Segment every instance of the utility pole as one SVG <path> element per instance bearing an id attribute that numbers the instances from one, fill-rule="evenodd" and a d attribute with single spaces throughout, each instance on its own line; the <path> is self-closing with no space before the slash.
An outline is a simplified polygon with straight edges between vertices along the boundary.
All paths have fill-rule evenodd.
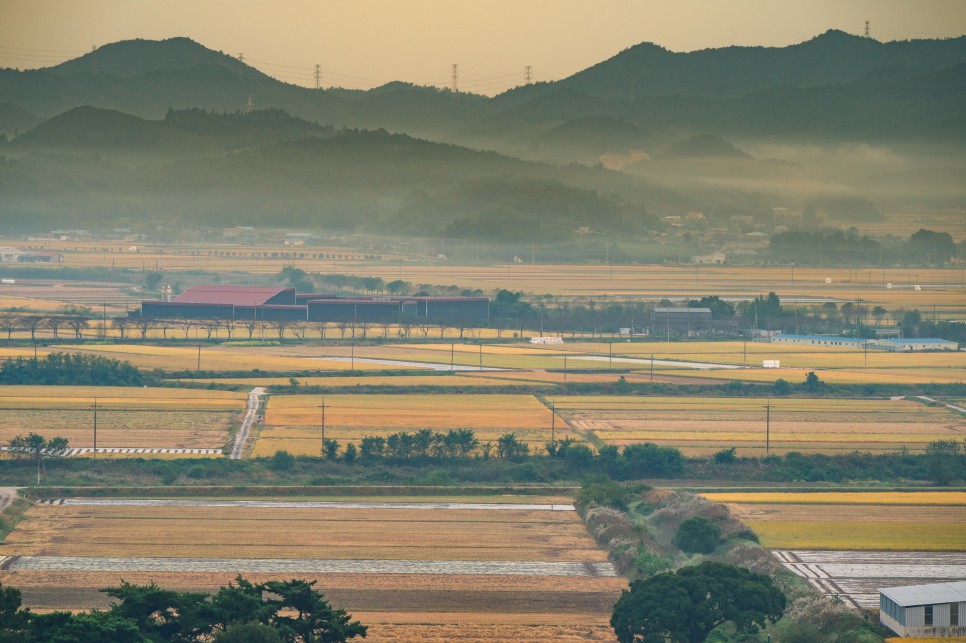
<path id="1" fill-rule="evenodd" d="M 201 346 L 200 343 L 197 347 L 197 365 L 196 370 L 200 372 L 201 358 Z"/>
<path id="2" fill-rule="evenodd" d="M 321 410 L 321 414 L 322 450 L 323 456 L 325 452 L 325 427 L 326 429 L 325 412 L 326 406 L 324 397 L 322 397 L 322 401 L 320 406 Z"/>
<path id="3" fill-rule="evenodd" d="M 766 402 L 766 457 L 770 452 L 770 397 Z"/>
<path id="4" fill-rule="evenodd" d="M 93 400 L 93 452 L 96 456 L 97 450 L 97 438 L 96 440 L 97 432 L 97 401 L 96 396 Z"/>
<path id="5" fill-rule="evenodd" d="M 482 371 L 483 369 L 483 345 L 482 341 L 479 345 L 479 370 Z"/>
<path id="6" fill-rule="evenodd" d="M 315 89 L 317 90 L 321 89 L 321 69 L 320 64 L 316 64 L 314 67 Z"/>
<path id="7" fill-rule="evenodd" d="M 451 89 L 454 94 L 459 92 L 458 86 L 459 68 L 459 64 L 451 64 Z"/>
<path id="8" fill-rule="evenodd" d="M 553 451 L 556 452 L 555 445 L 555 400 L 552 400 L 551 405 L 551 443 L 553 447 Z"/>
<path id="9" fill-rule="evenodd" d="M 864 33 L 864 37 L 866 38 L 870 38 L 870 21 L 866 20 L 865 22 Z"/>
<path id="10" fill-rule="evenodd" d="M 532 83 L 532 65 L 526 65 L 524 69 L 524 79 L 526 86 Z"/>
<path id="11" fill-rule="evenodd" d="M 653 383 L 654 379 L 654 354 L 652 353 L 650 357 L 650 383 Z"/>
<path id="12" fill-rule="evenodd" d="M 564 358 L 564 376 L 563 380 L 565 384 L 567 380 L 567 356 L 565 353 Z"/>
<path id="13" fill-rule="evenodd" d="M 247 113 L 251 114 L 254 110 L 253 97 L 253 95 L 248 95 L 247 100 L 246 107 Z"/>
<path id="14" fill-rule="evenodd" d="M 244 62 L 244 54 L 245 53 L 241 52 L 239 53 L 238 53 L 237 57 L 240 62 Z"/>
<path id="15" fill-rule="evenodd" d="M 455 349 L 455 344 L 451 342 L 451 362 L 450 369 L 451 375 L 454 371 L 454 367 Z"/>

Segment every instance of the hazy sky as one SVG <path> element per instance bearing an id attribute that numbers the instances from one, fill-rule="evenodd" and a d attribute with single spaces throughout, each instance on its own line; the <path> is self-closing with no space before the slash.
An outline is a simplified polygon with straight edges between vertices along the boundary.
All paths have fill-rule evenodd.
<path id="1" fill-rule="evenodd" d="M 522 82 L 525 65 L 531 65 L 534 80 L 560 79 L 607 58 L 638 42 L 652 41 L 676 52 L 732 45 L 782 46 L 806 40 L 832 27 L 860 35 L 869 19 L 873 36 L 881 40 L 956 36 L 966 33 L 966 0 L 339 0 L 311 1 L 191 0 L 0 0 L 0 66 L 26 68 L 49 66 L 90 51 L 91 47 L 125 39 L 187 36 L 215 50 L 243 54 L 248 63 L 284 81 L 312 86 L 314 64 L 322 65 L 323 84 L 366 89 L 395 79 L 424 84 L 449 85 L 451 64 L 460 64 L 460 89 L 485 93 L 501 91 Z"/>

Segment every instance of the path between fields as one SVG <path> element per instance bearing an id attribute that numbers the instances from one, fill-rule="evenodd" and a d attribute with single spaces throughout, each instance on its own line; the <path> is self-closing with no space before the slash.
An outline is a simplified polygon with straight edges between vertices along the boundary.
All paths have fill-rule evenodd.
<path id="1" fill-rule="evenodd" d="M 924 396 L 915 396 L 919 399 L 927 402 L 928 403 L 937 403 L 941 404 L 950 409 L 954 411 L 966 414 L 966 408 L 956 405 L 936 400 L 930 397 Z"/>
<path id="2" fill-rule="evenodd" d="M 18 498 L 18 490 L 14 487 L 0 487 L 0 513 L 11 503 Z"/>
<path id="3" fill-rule="evenodd" d="M 240 459 L 246 442 L 248 440 L 250 429 L 255 420 L 260 403 L 261 398 L 265 393 L 265 388 L 261 387 L 255 387 L 249 394 L 247 402 L 246 414 L 236 436 L 229 459 Z"/>

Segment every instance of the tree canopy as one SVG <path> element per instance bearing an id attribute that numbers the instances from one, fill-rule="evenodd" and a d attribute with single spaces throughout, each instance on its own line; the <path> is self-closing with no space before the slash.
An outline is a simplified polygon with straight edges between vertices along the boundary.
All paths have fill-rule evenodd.
<path id="1" fill-rule="evenodd" d="M 628 643 L 669 639 L 674 642 L 701 643 L 715 627 L 730 621 L 741 631 L 752 631 L 770 621 L 782 617 L 787 602 L 783 593 L 774 586 L 770 578 L 739 567 L 716 562 L 705 562 L 699 565 L 656 575 L 632 582 L 629 590 L 624 590 L 614 609 L 611 622 L 620 643 Z"/>

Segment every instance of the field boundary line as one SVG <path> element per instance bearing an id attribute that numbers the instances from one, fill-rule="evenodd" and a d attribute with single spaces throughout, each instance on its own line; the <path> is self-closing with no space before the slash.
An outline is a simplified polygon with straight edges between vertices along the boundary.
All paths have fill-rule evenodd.
<path id="1" fill-rule="evenodd" d="M 360 502 L 338 501 L 224 500 L 161 499 L 97 498 L 79 497 L 60 499 L 59 504 L 78 506 L 203 507 L 334 509 L 396 509 L 441 510 L 548 511 L 554 512 L 575 511 L 575 506 L 571 504 L 478 503 L 440 502 Z M 54 504 L 57 500 L 52 499 L 49 504 Z"/>

